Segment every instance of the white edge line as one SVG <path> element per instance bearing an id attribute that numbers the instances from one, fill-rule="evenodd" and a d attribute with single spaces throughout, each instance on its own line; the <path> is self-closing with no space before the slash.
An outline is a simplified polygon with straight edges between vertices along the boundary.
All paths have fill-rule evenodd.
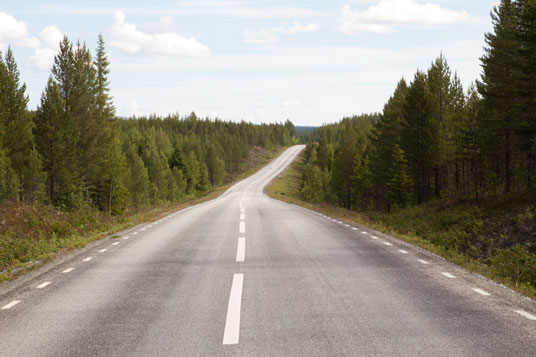
<path id="1" fill-rule="evenodd" d="M 523 310 L 513 310 L 517 313 L 521 315 L 530 320 L 536 320 L 536 316 L 533 315 Z"/>
<path id="2" fill-rule="evenodd" d="M 472 288 L 473 291 L 483 296 L 489 296 L 491 295 L 487 292 L 481 289 L 477 288 Z"/>
<path id="3" fill-rule="evenodd" d="M 10 309 L 22 301 L 18 300 L 15 300 L 2 307 L 2 310 L 9 309 Z"/>
<path id="4" fill-rule="evenodd" d="M 234 274 L 231 289 L 229 300 L 227 313 L 223 339 L 223 345 L 238 344 L 239 340 L 240 326 L 241 303 L 244 274 L 240 273 L 241 274 Z"/>

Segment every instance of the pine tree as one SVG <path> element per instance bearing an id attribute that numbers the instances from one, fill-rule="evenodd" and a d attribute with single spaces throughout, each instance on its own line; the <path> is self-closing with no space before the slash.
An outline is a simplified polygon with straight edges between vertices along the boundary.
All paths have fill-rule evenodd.
<path id="1" fill-rule="evenodd" d="M 443 186 L 448 185 L 449 166 L 454 160 L 454 155 L 453 134 L 450 130 L 452 126 L 451 121 L 452 110 L 451 105 L 452 96 L 451 91 L 451 70 L 442 52 L 428 71 L 427 77 L 432 105 L 433 124 L 437 126 L 438 137 L 437 148 L 437 161 L 429 164 L 434 165 L 434 189 L 436 197 L 441 197 L 441 193 Z"/>
<path id="2" fill-rule="evenodd" d="M 389 198 L 393 204 L 402 206 L 406 205 L 409 199 L 409 194 L 411 186 L 411 181 L 407 173 L 408 169 L 407 161 L 405 157 L 404 152 L 398 145 L 395 145 L 394 154 L 394 163 L 390 171 L 390 178 L 387 185 Z"/>
<path id="3" fill-rule="evenodd" d="M 11 167 L 9 158 L 0 147 L 0 202 L 6 199 L 16 199 L 18 195 L 19 191 L 19 181 L 17 175 Z"/>
<path id="4" fill-rule="evenodd" d="M 460 132 L 460 138 L 462 149 L 462 157 L 468 159 L 470 163 L 470 176 L 469 181 L 473 183 L 473 185 L 475 196 L 475 201 L 479 201 L 479 190 L 481 182 L 482 151 L 481 150 L 482 145 L 481 130 L 482 121 L 480 121 L 482 101 L 478 94 L 476 87 L 472 84 L 468 89 L 466 106 L 465 109 L 466 119 L 465 124 Z"/>
<path id="5" fill-rule="evenodd" d="M 405 153 L 408 161 L 415 185 L 415 189 L 418 203 L 422 203 L 429 198 L 430 179 L 430 170 L 437 161 L 438 154 L 437 150 L 438 142 L 438 129 L 433 119 L 433 114 L 432 99 L 427 84 L 427 79 L 424 73 L 417 71 L 408 91 L 404 108 L 404 119 L 401 143 L 401 147 Z"/>
<path id="6" fill-rule="evenodd" d="M 71 119 L 64 103 L 59 85 L 50 77 L 47 86 L 41 97 L 41 103 L 37 111 L 35 132 L 37 147 L 43 159 L 43 167 L 47 175 L 47 193 L 51 204 L 62 205 L 68 208 L 75 208 L 80 206 L 80 179 L 77 174 L 78 170 L 76 147 L 78 138 L 75 124 Z"/>
<path id="7" fill-rule="evenodd" d="M 3 84 L 0 88 L 0 97 L 2 97 L 2 109 L 4 116 L 4 131 L 9 134 L 4 136 L 3 143 L 11 162 L 11 166 L 19 179 L 19 199 L 29 199 L 33 196 L 31 190 L 32 184 L 32 180 L 37 178 L 31 174 L 36 167 L 31 167 L 28 160 L 33 148 L 33 122 L 31 117 L 27 110 L 28 97 L 25 93 L 26 89 L 26 85 L 20 83 L 20 75 L 11 48 L 9 46 L 5 56 L 5 64 L 0 64 L 0 67 L 4 67 Z"/>
<path id="8" fill-rule="evenodd" d="M 389 210 L 390 205 L 387 190 L 387 184 L 390 179 L 390 170 L 394 162 L 395 146 L 400 143 L 402 131 L 402 125 L 404 118 L 404 108 L 408 87 L 406 81 L 402 78 L 397 85 L 395 91 L 383 108 L 383 112 L 378 121 L 374 126 L 371 132 L 370 158 L 369 163 L 372 179 L 374 182 L 374 194 L 377 208 Z"/>
<path id="9" fill-rule="evenodd" d="M 516 135 L 519 139 L 518 147 L 525 154 L 526 160 L 526 184 L 527 188 L 532 187 L 532 183 L 534 172 L 536 168 L 536 2 L 533 0 L 518 0 L 515 4 L 516 8 L 517 26 L 517 39 L 519 43 L 516 77 L 517 88 L 517 92 L 520 98 L 519 109 L 519 119 L 515 129 Z"/>
<path id="10" fill-rule="evenodd" d="M 494 8 L 491 14 L 494 33 L 486 33 L 485 38 L 488 47 L 484 48 L 485 54 L 480 58 L 483 70 L 478 88 L 484 99 L 488 124 L 488 132 L 485 136 L 489 138 L 488 147 L 490 153 L 496 152 L 497 160 L 503 160 L 502 168 L 501 172 L 504 179 L 504 192 L 510 192 L 512 185 L 514 146 L 514 133 L 515 123 L 518 113 L 517 82 L 513 79 L 517 77 L 516 70 L 519 59 L 519 41 L 516 32 L 517 26 L 515 16 L 514 5 L 511 0 L 501 0 L 498 6 Z M 503 144 L 496 150 L 498 142 Z"/>

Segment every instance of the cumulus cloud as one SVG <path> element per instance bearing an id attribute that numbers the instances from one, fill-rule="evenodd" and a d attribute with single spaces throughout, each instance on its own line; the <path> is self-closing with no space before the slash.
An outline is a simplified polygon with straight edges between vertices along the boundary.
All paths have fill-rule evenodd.
<path id="1" fill-rule="evenodd" d="M 125 22 L 125 15 L 121 12 L 116 12 L 114 16 L 115 22 L 111 30 L 111 45 L 131 54 L 144 54 L 166 56 L 189 57 L 201 57 L 210 55 L 208 47 L 200 43 L 194 38 L 185 38 L 173 32 L 169 32 L 152 34 L 141 30 L 137 25 Z"/>
<path id="2" fill-rule="evenodd" d="M 54 60 L 55 55 L 59 49 L 59 44 L 63 37 L 63 35 L 59 29 L 55 25 L 51 25 L 46 27 L 39 33 L 39 37 L 41 45 L 34 50 L 34 55 L 30 59 L 33 68 L 39 71 L 48 71 L 52 68 Z"/>
<path id="3" fill-rule="evenodd" d="M 432 26 L 452 24 L 468 19 L 468 15 L 466 11 L 456 11 L 440 7 L 439 5 L 429 3 L 421 4 L 414 0 L 381 0 L 377 5 L 373 5 L 364 11 L 352 11 L 348 5 L 343 6 L 340 22 L 340 30 L 347 33 L 366 32 L 381 33 L 385 33 L 393 31 L 393 27 L 399 25 L 413 25 Z"/>
<path id="4" fill-rule="evenodd" d="M 55 25 L 51 25 L 44 28 L 39 34 L 39 38 L 44 47 L 51 49 L 59 49 L 59 45 L 63 37 L 63 36 L 59 29 Z"/>
<path id="5" fill-rule="evenodd" d="M 12 16 L 4 12 L 0 12 L 0 47 L 4 48 L 7 45 L 12 44 L 16 44 L 20 46 L 34 48 L 38 47 L 40 44 L 38 39 L 30 36 L 28 32 L 26 23 L 22 21 L 18 21 Z"/>
<path id="6" fill-rule="evenodd" d="M 34 48 L 34 53 L 30 58 L 30 62 L 35 69 L 42 71 L 48 71 L 52 66 L 55 53 L 59 46 L 62 35 L 58 28 L 53 25 L 44 28 L 39 34 L 39 38 L 30 35 L 25 22 L 16 20 L 13 16 L 0 11 L 0 49 L 4 48 L 8 45 L 17 45 L 23 47 Z"/>
<path id="7" fill-rule="evenodd" d="M 298 22 L 294 22 L 292 27 L 286 31 L 290 34 L 304 32 L 315 32 L 317 31 L 319 27 L 317 24 L 311 23 L 304 25 Z"/>
<path id="8" fill-rule="evenodd" d="M 48 48 L 36 48 L 34 51 L 34 55 L 30 58 L 32 66 L 37 70 L 42 71 L 49 71 L 52 67 L 54 61 L 54 57 L 56 52 L 52 49 Z"/>

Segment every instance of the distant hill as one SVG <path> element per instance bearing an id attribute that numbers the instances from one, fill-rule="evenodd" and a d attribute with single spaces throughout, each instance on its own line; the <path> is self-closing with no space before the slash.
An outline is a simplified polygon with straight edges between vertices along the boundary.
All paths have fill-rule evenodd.
<path id="1" fill-rule="evenodd" d="M 318 128 L 319 127 L 311 126 L 295 126 L 296 131 L 299 133 L 306 133 L 311 132 Z"/>

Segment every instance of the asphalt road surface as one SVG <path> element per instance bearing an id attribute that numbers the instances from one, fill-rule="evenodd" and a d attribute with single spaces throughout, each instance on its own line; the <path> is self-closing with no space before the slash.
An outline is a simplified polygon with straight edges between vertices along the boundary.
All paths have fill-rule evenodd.
<path id="1" fill-rule="evenodd" d="M 263 188 L 287 166 L 303 147 L 297 146 L 289 149 L 261 171 L 234 186 L 218 199 L 173 213 L 162 219 L 121 233 L 119 238 L 103 241 L 84 250 L 70 258 L 20 280 L 0 287 L 0 356 L 401 356 L 536 356 L 536 306 L 534 302 L 477 275 L 469 273 L 429 253 L 367 228 L 347 224 L 315 212 L 271 199 L 263 193 Z"/>

